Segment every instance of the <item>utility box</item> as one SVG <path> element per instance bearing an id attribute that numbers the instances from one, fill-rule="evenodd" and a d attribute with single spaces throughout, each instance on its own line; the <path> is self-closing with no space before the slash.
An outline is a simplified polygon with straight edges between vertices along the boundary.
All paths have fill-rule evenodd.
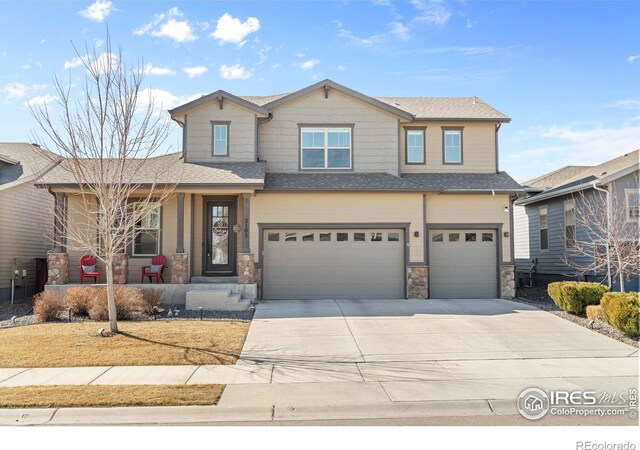
<path id="1" fill-rule="evenodd" d="M 26 276 L 26 270 L 23 266 L 20 258 L 14 258 L 14 262 L 11 269 L 10 279 L 14 281 L 13 285 L 16 287 L 20 287 L 23 285 L 23 281 Z"/>

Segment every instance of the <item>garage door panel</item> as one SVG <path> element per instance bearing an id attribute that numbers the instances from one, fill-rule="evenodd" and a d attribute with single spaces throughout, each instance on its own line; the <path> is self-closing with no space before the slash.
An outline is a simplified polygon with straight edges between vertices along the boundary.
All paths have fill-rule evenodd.
<path id="1" fill-rule="evenodd" d="M 429 281 L 430 297 L 435 298 L 494 298 L 497 294 L 497 251 L 495 239 L 495 230 L 432 230 L 429 234 Z M 482 241 L 482 233 L 490 233 L 493 239 L 489 241 Z M 449 241 L 449 234 L 458 235 L 459 241 Z M 434 235 L 442 236 L 442 240 L 434 240 Z M 469 241 L 465 238 L 469 233 Z"/>
<path id="2" fill-rule="evenodd" d="M 404 298 L 405 286 L 405 246 L 402 238 L 404 234 L 403 230 L 319 230 L 270 230 L 265 232 L 264 245 L 264 297 L 269 299 L 284 298 Z M 396 233 L 402 239 L 398 241 L 388 241 L 388 232 Z M 279 233 L 279 241 L 268 241 L 269 233 Z M 354 241 L 354 233 L 363 233 L 366 241 Z M 285 241 L 284 236 L 296 234 L 297 241 Z M 338 241 L 338 233 L 346 233 L 347 241 Z M 381 233 L 382 241 L 371 239 L 373 233 Z M 304 235 L 313 235 L 313 241 L 302 241 Z M 330 235 L 330 240 L 319 240 L 321 235 Z"/>

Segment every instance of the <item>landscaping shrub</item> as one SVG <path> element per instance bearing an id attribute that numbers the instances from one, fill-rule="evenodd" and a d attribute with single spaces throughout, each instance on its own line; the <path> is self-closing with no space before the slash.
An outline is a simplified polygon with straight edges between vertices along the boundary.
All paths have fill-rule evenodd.
<path id="1" fill-rule="evenodd" d="M 640 333 L 639 329 L 640 311 L 640 293 L 636 292 L 628 293 L 606 293 L 601 300 L 601 304 L 604 315 L 607 322 L 624 333 L 629 336 L 638 336 Z"/>
<path id="2" fill-rule="evenodd" d="M 64 296 L 65 304 L 71 311 L 74 316 L 87 316 L 95 300 L 97 294 L 96 289 L 87 287 L 75 287 L 67 290 Z"/>
<path id="3" fill-rule="evenodd" d="M 556 305 L 564 310 L 573 314 L 584 314 L 587 305 L 598 305 L 604 293 L 608 291 L 607 287 L 599 283 L 589 282 L 576 282 L 568 281 L 564 282 L 549 283 L 548 288 L 548 293 Z"/>
<path id="4" fill-rule="evenodd" d="M 586 307 L 586 314 L 588 319 L 593 320 L 606 321 L 601 305 L 590 305 Z"/>
<path id="5" fill-rule="evenodd" d="M 116 285 L 114 287 L 114 296 L 117 313 L 117 319 L 121 320 L 133 318 L 134 314 L 142 309 L 144 300 L 141 289 Z M 92 306 L 89 311 L 89 317 L 94 320 L 108 320 L 107 288 L 103 287 L 98 290 L 96 298 Z"/>
<path id="6" fill-rule="evenodd" d="M 34 313 L 35 317 L 38 322 L 45 322 L 57 319 L 59 314 L 64 310 L 64 306 L 62 297 L 58 292 L 44 291 L 35 296 L 34 309 Z"/>
<path id="7" fill-rule="evenodd" d="M 159 307 L 163 304 L 164 295 L 163 291 L 159 289 L 146 288 L 142 290 L 143 299 L 142 306 L 142 312 L 147 315 L 154 315 L 154 307 Z"/>

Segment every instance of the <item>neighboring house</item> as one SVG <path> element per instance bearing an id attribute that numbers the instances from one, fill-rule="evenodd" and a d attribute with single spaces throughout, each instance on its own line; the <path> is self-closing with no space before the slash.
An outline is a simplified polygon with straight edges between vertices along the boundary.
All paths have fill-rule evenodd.
<path id="1" fill-rule="evenodd" d="M 511 201 L 523 188 L 498 167 L 498 130 L 509 118 L 478 98 L 370 97 L 327 79 L 288 95 L 240 97 L 220 90 L 169 111 L 172 119 L 183 128 L 183 152 L 162 157 L 180 159 L 182 173 L 176 196 L 159 210 L 160 220 L 128 249 L 128 280 L 137 280 L 142 266 L 156 253 L 163 253 L 172 261 L 167 277 L 174 283 L 236 281 L 240 284 L 257 282 L 263 298 L 452 298 L 513 297 L 514 291 Z M 53 170 L 42 182 L 73 208 L 73 180 Z M 51 283 L 79 282 L 73 269 L 69 280 L 52 278 Z M 77 265 L 81 252 L 70 253 L 68 266 Z M 175 174 L 167 173 L 167 182 L 175 181 Z M 72 224 L 76 219 L 71 213 L 67 219 Z"/>
<path id="2" fill-rule="evenodd" d="M 0 302 L 5 302 L 11 299 L 12 278 L 15 278 L 14 296 L 18 299 L 32 295 L 36 289 L 35 274 L 36 262 L 34 258 L 46 258 L 47 253 L 52 247 L 50 236 L 53 223 L 53 196 L 48 192 L 34 187 L 34 181 L 53 166 L 50 159 L 42 155 L 40 148 L 28 143 L 0 143 Z M 23 277 L 25 270 L 27 277 Z M 17 269 L 19 274 L 14 274 Z"/>
<path id="3" fill-rule="evenodd" d="M 628 221 L 637 223 L 639 211 L 638 176 L 640 154 L 637 150 L 595 166 L 567 166 L 529 181 L 522 183 L 528 195 L 515 201 L 514 212 L 515 256 L 519 283 L 530 284 L 530 271 L 533 271 L 534 285 L 543 285 L 551 281 L 574 279 L 578 276 L 575 265 L 588 265 L 589 257 L 572 254 L 571 238 L 586 239 L 584 230 L 576 229 L 574 215 L 580 212 L 580 201 L 588 201 L 594 194 L 594 184 L 601 188 L 606 187 L 617 192 L 616 197 L 624 201 L 625 214 Z M 604 281 L 607 275 L 603 273 L 591 273 L 586 275 L 586 279 L 592 281 Z M 627 290 L 638 290 L 638 279 L 634 278 L 624 285 Z M 620 284 L 614 279 L 614 289 Z"/>

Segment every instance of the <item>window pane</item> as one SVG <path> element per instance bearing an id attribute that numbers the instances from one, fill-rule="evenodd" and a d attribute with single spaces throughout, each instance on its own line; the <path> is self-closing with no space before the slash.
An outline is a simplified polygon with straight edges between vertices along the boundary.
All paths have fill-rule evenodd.
<path id="1" fill-rule="evenodd" d="M 411 163 L 423 163 L 424 161 L 423 148 L 424 150 L 424 131 L 420 130 L 408 130 L 407 133 L 407 161 Z"/>
<path id="2" fill-rule="evenodd" d="M 136 235 L 134 242 L 134 249 L 133 253 L 136 255 L 154 255 L 158 253 L 158 230 L 154 231 L 148 231 L 142 232 Z"/>
<path id="3" fill-rule="evenodd" d="M 354 233 L 354 241 L 359 242 L 364 242 L 365 240 L 365 233 Z"/>
<path id="4" fill-rule="evenodd" d="M 449 242 L 458 242 L 460 239 L 460 234 L 458 233 L 449 233 L 448 238 Z"/>
<path id="5" fill-rule="evenodd" d="M 302 241 L 314 241 L 314 234 L 312 233 L 302 234 Z"/>
<path id="6" fill-rule="evenodd" d="M 485 242 L 493 242 L 493 233 L 482 233 L 482 241 Z"/>
<path id="7" fill-rule="evenodd" d="M 328 167 L 333 168 L 350 168 L 350 150 L 337 150 L 329 149 L 328 152 Z"/>
<path id="8" fill-rule="evenodd" d="M 541 212 L 540 219 L 540 228 L 542 229 L 546 229 L 548 226 L 548 217 L 546 213 L 546 211 L 543 215 Z"/>
<path id="9" fill-rule="evenodd" d="M 227 125 L 214 125 L 214 155 L 227 155 Z"/>
<path id="10" fill-rule="evenodd" d="M 388 241 L 391 242 L 398 242 L 399 240 L 399 233 L 388 233 Z"/>
<path id="11" fill-rule="evenodd" d="M 302 154 L 302 168 L 324 168 L 324 150 L 317 150 L 303 149 Z"/>
<path id="12" fill-rule="evenodd" d="M 541 229 L 540 232 L 540 246 L 541 250 L 548 250 L 548 230 L 546 229 Z"/>
<path id="13" fill-rule="evenodd" d="M 324 130 L 319 129 L 317 130 L 302 130 L 302 147 L 317 147 L 324 148 Z"/>
<path id="14" fill-rule="evenodd" d="M 566 247 L 569 248 L 575 248 L 575 225 L 571 225 L 573 226 L 568 226 L 565 228 L 566 236 Z"/>
<path id="15" fill-rule="evenodd" d="M 477 234 L 475 233 L 465 233 L 465 242 L 476 242 L 477 238 Z"/>
<path id="16" fill-rule="evenodd" d="M 436 233 L 432 235 L 432 241 L 435 242 L 443 242 L 443 233 Z"/>
<path id="17" fill-rule="evenodd" d="M 287 242 L 292 242 L 297 241 L 297 234 L 295 233 L 285 233 L 285 236 L 284 241 Z"/>
<path id="18" fill-rule="evenodd" d="M 445 162 L 450 163 L 460 163 L 461 161 L 461 157 L 460 150 L 459 148 L 451 147 L 446 147 L 445 150 Z"/>
<path id="19" fill-rule="evenodd" d="M 348 233 L 337 233 L 337 241 L 341 242 L 348 241 Z"/>
<path id="20" fill-rule="evenodd" d="M 639 219 L 640 215 L 640 194 L 636 192 L 629 192 L 627 198 L 627 216 L 629 220 Z"/>
<path id="21" fill-rule="evenodd" d="M 445 163 L 461 163 L 461 131 L 455 130 L 449 130 L 444 133 L 445 147 L 444 151 L 445 155 Z"/>
<path id="22" fill-rule="evenodd" d="M 331 233 L 319 233 L 319 241 L 331 241 Z"/>
<path id="23" fill-rule="evenodd" d="M 268 241 L 273 242 L 278 242 L 280 239 L 280 234 L 278 233 L 268 233 Z"/>
<path id="24" fill-rule="evenodd" d="M 382 233 L 380 232 L 373 232 L 370 237 L 372 242 L 379 242 L 383 240 L 382 237 Z"/>
<path id="25" fill-rule="evenodd" d="M 351 148 L 350 135 L 350 131 L 344 130 L 336 131 L 338 130 L 330 130 L 327 132 L 328 138 L 328 148 Z"/>

